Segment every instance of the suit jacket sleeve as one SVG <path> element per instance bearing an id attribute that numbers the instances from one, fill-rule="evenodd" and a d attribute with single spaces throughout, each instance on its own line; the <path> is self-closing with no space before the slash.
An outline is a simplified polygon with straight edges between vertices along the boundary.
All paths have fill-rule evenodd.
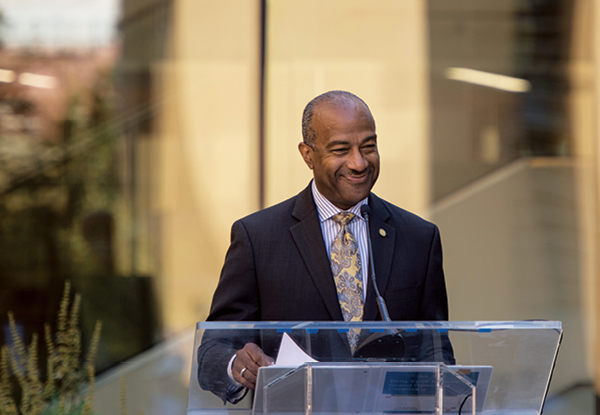
<path id="1" fill-rule="evenodd" d="M 213 301 L 207 321 L 258 321 L 259 297 L 256 281 L 252 248 L 248 234 L 242 222 L 237 220 L 232 227 L 230 244 L 217 288 L 213 297 Z M 198 360 L 198 380 L 202 389 L 210 391 L 221 398 L 225 402 L 231 400 L 228 391 L 227 365 L 232 356 L 248 342 L 258 342 L 251 333 L 237 339 L 232 339 L 230 332 L 205 332 L 197 354 Z"/>
<path id="2" fill-rule="evenodd" d="M 442 250 L 439 229 L 434 225 L 434 230 L 429 251 L 428 265 L 425 277 L 424 289 L 419 310 L 419 319 L 429 321 L 448 320 L 448 305 L 447 294 L 444 275 L 442 264 Z"/>
<path id="3" fill-rule="evenodd" d="M 256 272 L 253 248 L 247 231 L 242 221 L 238 220 L 233 224 L 231 234 L 231 243 L 226 256 L 218 285 L 214 294 L 210 312 L 207 321 L 260 321 L 260 299 L 256 276 Z"/>

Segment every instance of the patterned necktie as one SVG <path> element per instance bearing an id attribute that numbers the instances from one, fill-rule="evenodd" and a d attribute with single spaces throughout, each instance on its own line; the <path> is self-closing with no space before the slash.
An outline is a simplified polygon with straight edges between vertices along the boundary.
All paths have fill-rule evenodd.
<path id="1" fill-rule="evenodd" d="M 356 239 L 349 229 L 348 225 L 356 215 L 349 212 L 341 212 L 331 217 L 335 222 L 339 224 L 341 228 L 332 245 L 330 257 L 331 261 L 331 267 L 337 291 L 339 301 L 345 321 L 361 321 L 363 314 L 363 288 L 361 268 L 361 260 Z M 348 332 L 348 339 L 352 352 L 355 353 L 359 338 L 360 329 L 353 329 Z"/>

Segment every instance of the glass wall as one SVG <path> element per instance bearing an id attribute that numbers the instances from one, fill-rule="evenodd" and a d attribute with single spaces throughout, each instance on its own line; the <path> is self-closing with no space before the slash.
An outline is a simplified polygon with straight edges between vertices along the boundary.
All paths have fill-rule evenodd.
<path id="1" fill-rule="evenodd" d="M 117 2 L 95 1 L 84 5 L 73 2 L 63 10 L 52 2 L 1 2 L 2 22 L 0 58 L 0 230 L 0 311 L 2 326 L 2 342 L 11 343 L 6 317 L 9 310 L 13 312 L 19 329 L 27 340 L 35 332 L 42 334 L 45 322 L 54 324 L 65 284 L 68 280 L 83 297 L 81 312 L 84 341 L 89 341 L 96 318 L 105 322 L 97 366 L 101 371 L 153 345 L 161 336 L 151 269 L 141 269 L 137 264 L 138 240 L 143 238 L 138 222 L 133 188 L 140 185 L 129 167 L 134 156 L 131 144 L 133 127 L 140 120 L 139 109 L 127 102 L 139 99 L 140 92 L 148 94 L 148 84 L 138 89 L 127 83 L 131 90 L 121 96 L 124 75 L 122 59 L 124 49 L 118 39 L 117 20 L 120 6 Z M 40 346 L 42 357 L 46 349 Z"/>
<path id="2" fill-rule="evenodd" d="M 478 0 L 219 0 L 92 0 L 81 6 L 78 1 L 0 0 L 0 307 L 1 342 L 11 344 L 6 314 L 11 310 L 25 339 L 55 320 L 66 280 L 82 295 L 81 315 L 85 345 L 97 318 L 104 322 L 97 367 L 102 371 L 193 327 L 206 317 L 226 251 L 233 220 L 294 195 L 306 186 L 312 176 L 297 152 L 302 108 L 311 98 L 329 89 L 345 89 L 367 101 L 376 119 L 382 172 L 373 192 L 440 225 L 452 320 L 562 320 L 566 334 L 553 381 L 552 395 L 593 383 L 597 350 L 598 156 L 595 55 L 595 5 L 588 1 Z"/>
<path id="3" fill-rule="evenodd" d="M 572 65 L 574 1 L 541 1 L 454 2 L 428 1 L 428 22 L 430 78 L 432 161 L 433 186 L 432 193 L 434 200 L 445 196 L 487 173 L 521 157 L 567 157 L 573 154 L 573 139 L 569 126 L 568 101 L 571 87 L 569 69 Z"/>

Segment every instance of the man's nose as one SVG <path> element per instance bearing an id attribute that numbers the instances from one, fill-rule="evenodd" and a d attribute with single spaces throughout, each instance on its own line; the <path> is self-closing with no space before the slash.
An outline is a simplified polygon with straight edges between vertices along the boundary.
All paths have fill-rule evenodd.
<path id="1" fill-rule="evenodd" d="M 368 163 L 366 159 L 359 149 L 352 149 L 348 156 L 348 160 L 346 161 L 346 165 L 348 169 L 360 172 L 364 171 L 368 167 Z"/>

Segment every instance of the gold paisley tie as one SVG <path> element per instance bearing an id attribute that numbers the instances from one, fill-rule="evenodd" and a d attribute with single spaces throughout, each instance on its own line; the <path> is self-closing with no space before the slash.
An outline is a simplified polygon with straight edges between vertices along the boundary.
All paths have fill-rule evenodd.
<path id="1" fill-rule="evenodd" d="M 363 314 L 363 288 L 361 268 L 361 260 L 356 239 L 349 229 L 348 225 L 353 219 L 355 215 L 349 212 L 341 212 L 331 217 L 335 222 L 339 224 L 341 228 L 332 245 L 330 257 L 331 261 L 331 267 L 337 291 L 338 298 L 343 315 L 345 321 L 361 321 Z M 353 329 L 348 332 L 348 340 L 353 354 L 358 344 L 360 329 Z"/>

